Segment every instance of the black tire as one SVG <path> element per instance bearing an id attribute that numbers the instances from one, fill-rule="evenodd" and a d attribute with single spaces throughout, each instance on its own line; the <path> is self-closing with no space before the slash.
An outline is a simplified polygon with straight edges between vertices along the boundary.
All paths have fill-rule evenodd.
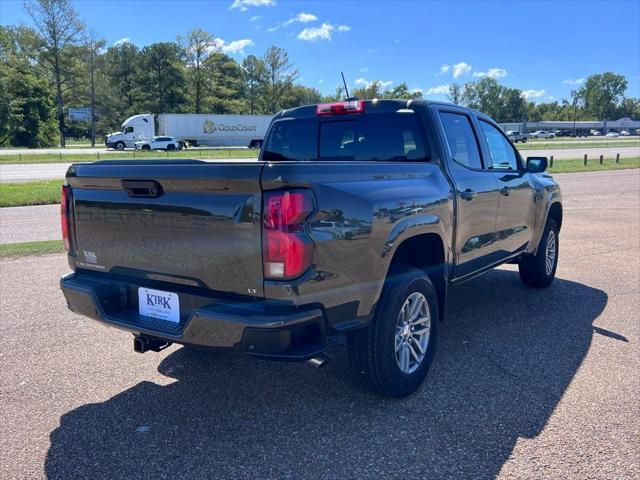
<path id="1" fill-rule="evenodd" d="M 166 150 L 169 151 L 174 151 L 176 148 L 174 144 L 168 144 Z"/>
<path id="2" fill-rule="evenodd" d="M 548 218 L 542 237 L 535 255 L 529 255 L 522 258 L 519 263 L 519 271 L 520 277 L 524 284 L 531 287 L 540 288 L 548 287 L 554 281 L 559 255 L 559 229 L 554 219 Z M 548 266 L 549 252 L 553 249 L 553 259 Z"/>
<path id="3" fill-rule="evenodd" d="M 348 339 L 348 347 L 350 362 L 356 378 L 366 387 L 372 391 L 390 397 L 404 397 L 414 392 L 423 382 L 431 365 L 435 349 L 438 317 L 437 295 L 432 283 L 424 271 L 418 269 L 406 268 L 396 269 L 388 277 L 378 304 L 376 314 L 370 326 L 350 333 Z M 411 295 L 419 292 L 426 301 L 430 315 L 428 339 L 421 362 L 416 365 L 414 371 L 406 374 L 400 367 L 400 359 L 396 357 L 402 353 L 397 350 L 397 335 L 403 334 L 398 330 L 401 310 Z M 416 334 L 408 332 L 411 338 Z"/>
<path id="4" fill-rule="evenodd" d="M 150 151 L 148 150 L 150 150 L 150 146 L 145 144 L 146 145 L 142 145 L 141 149 L 144 150 Z"/>
<path id="5" fill-rule="evenodd" d="M 522 140 L 521 140 L 523 144 L 527 142 L 527 138 L 522 138 Z"/>
<path id="6" fill-rule="evenodd" d="M 125 143 L 121 141 L 117 141 L 115 145 L 115 149 L 120 151 L 124 150 L 125 146 Z"/>

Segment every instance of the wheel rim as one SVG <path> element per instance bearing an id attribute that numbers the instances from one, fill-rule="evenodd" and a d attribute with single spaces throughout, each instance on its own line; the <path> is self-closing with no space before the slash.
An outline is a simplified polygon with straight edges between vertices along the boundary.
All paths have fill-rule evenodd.
<path id="1" fill-rule="evenodd" d="M 424 359 L 429 341 L 431 326 L 431 319 L 429 305 L 424 295 L 419 292 L 413 292 L 405 301 L 398 316 L 396 327 L 396 331 L 394 339 L 395 343 L 395 354 L 397 363 L 401 371 L 406 374 L 410 374 L 417 370 L 422 363 Z"/>
<path id="2" fill-rule="evenodd" d="M 546 273 L 548 276 L 552 274 L 556 258 L 556 252 L 557 246 L 555 234 L 553 230 L 551 230 L 548 235 L 546 248 L 545 253 L 545 263 Z"/>

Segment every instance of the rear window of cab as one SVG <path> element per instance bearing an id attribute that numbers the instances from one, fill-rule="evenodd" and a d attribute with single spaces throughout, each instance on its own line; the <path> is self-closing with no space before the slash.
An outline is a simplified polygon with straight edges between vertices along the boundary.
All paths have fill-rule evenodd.
<path id="1" fill-rule="evenodd" d="M 418 117 L 411 109 L 397 112 L 349 115 L 332 117 L 331 119 L 317 118 L 282 119 L 273 123 L 263 149 L 262 159 L 268 161 L 426 161 L 431 159 L 425 144 L 421 127 Z"/>

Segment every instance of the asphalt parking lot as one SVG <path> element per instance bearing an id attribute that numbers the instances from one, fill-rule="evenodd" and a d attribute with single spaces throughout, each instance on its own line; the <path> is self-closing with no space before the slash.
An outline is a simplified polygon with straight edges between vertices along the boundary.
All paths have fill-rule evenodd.
<path id="1" fill-rule="evenodd" d="M 566 208 L 557 280 L 544 292 L 523 287 L 513 266 L 504 267 L 452 290 L 446 319 L 440 328 L 438 349 L 428 381 L 416 394 L 404 400 L 381 399 L 357 388 L 350 379 L 344 344 L 339 339 L 330 345 L 334 360 L 321 370 L 298 364 L 273 363 L 173 346 L 161 353 L 134 354 L 131 335 L 90 321 L 67 311 L 56 281 L 68 268 L 62 255 L 0 261 L 0 365 L 0 478 L 12 479 L 53 478 L 313 478 L 638 478 L 640 472 L 640 211 L 640 170 L 559 175 Z"/>

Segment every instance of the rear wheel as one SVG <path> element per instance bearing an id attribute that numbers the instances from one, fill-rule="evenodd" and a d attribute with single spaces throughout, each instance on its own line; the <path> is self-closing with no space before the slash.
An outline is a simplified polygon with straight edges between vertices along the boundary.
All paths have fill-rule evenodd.
<path id="1" fill-rule="evenodd" d="M 169 151 L 174 151 L 176 148 L 174 144 L 168 144 L 166 150 Z"/>
<path id="2" fill-rule="evenodd" d="M 438 312 L 436 293 L 432 283 L 424 271 L 412 268 L 405 268 L 394 271 L 387 280 L 378 306 L 376 315 L 370 326 L 350 333 L 348 345 L 351 364 L 356 377 L 369 389 L 383 395 L 393 397 L 403 397 L 412 393 L 421 385 L 429 370 L 435 349 Z"/>
<path id="3" fill-rule="evenodd" d="M 141 149 L 144 150 L 148 150 L 146 151 L 150 150 L 150 146 L 145 144 L 146 145 L 142 145 Z"/>
<path id="4" fill-rule="evenodd" d="M 526 286 L 541 288 L 547 287 L 553 282 L 557 266 L 559 249 L 558 227 L 554 219 L 548 218 L 543 235 L 535 255 L 529 255 L 522 258 L 519 263 L 519 271 L 521 279 Z"/>
<path id="5" fill-rule="evenodd" d="M 527 139 L 528 138 L 522 138 L 522 143 L 526 143 Z"/>

